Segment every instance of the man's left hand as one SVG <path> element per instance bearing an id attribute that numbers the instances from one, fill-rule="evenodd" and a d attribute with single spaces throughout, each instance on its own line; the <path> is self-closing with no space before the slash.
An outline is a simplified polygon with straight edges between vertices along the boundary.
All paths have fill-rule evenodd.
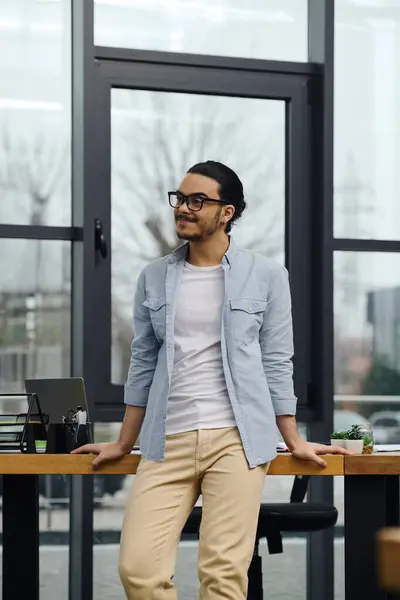
<path id="1" fill-rule="evenodd" d="M 292 455 L 296 458 L 314 462 L 323 468 L 327 466 L 326 461 L 319 455 L 334 454 L 349 455 L 353 453 L 341 447 L 332 445 L 333 446 L 309 442 L 302 440 L 292 448 Z"/>

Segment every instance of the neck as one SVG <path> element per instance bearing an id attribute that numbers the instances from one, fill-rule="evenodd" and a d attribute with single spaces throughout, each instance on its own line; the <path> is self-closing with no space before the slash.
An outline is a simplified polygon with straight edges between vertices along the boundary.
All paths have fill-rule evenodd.
<path id="1" fill-rule="evenodd" d="M 194 266 L 204 267 L 209 266 L 214 266 L 220 264 L 229 246 L 229 237 L 225 232 L 220 236 L 213 236 L 212 238 L 205 241 L 189 242 L 189 251 L 187 261 Z"/>

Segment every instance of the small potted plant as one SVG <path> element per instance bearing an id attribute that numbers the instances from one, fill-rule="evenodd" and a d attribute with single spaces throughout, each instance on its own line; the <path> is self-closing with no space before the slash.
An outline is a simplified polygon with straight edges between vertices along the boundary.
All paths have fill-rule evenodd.
<path id="1" fill-rule="evenodd" d="M 348 446 L 346 446 L 348 438 L 348 434 L 347 430 L 342 432 L 333 432 L 330 437 L 331 439 L 331 445 L 333 445 L 345 448 Z"/>
<path id="2" fill-rule="evenodd" d="M 363 434 L 359 425 L 353 425 L 348 432 L 348 437 L 346 443 L 346 448 L 357 454 L 361 454 L 363 451 L 364 443 Z"/>

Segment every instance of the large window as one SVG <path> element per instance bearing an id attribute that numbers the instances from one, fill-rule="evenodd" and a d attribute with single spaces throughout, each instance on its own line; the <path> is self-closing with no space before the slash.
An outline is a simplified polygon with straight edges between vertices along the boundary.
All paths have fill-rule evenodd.
<path id="1" fill-rule="evenodd" d="M 176 189 L 188 168 L 198 161 L 209 159 L 220 160 L 236 170 L 243 181 L 248 207 L 232 234 L 240 246 L 250 248 L 285 263 L 291 222 L 297 222 L 292 215 L 301 208 L 302 185 L 293 186 L 287 180 L 297 171 L 289 157 L 294 150 L 290 141 L 293 129 L 287 114 L 300 114 L 283 101 L 260 98 L 123 89 L 114 86 L 111 90 L 111 300 L 112 330 L 111 377 L 115 388 L 125 381 L 130 357 L 130 344 L 132 336 L 132 301 L 139 271 L 147 263 L 169 253 L 180 243 L 175 236 L 173 217 L 166 193 L 169 189 Z M 118 591 L 120 585 L 116 568 L 119 547 L 100 547 L 103 540 L 117 541 L 132 478 L 114 478 L 112 488 L 98 501 L 94 515 L 94 537 L 95 595 L 100 599 Z M 306 597 L 306 539 L 299 544 L 294 540 L 285 541 L 285 557 L 270 557 L 263 541 L 260 549 L 264 563 L 264 585 L 266 594 L 284 593 L 288 598 L 297 593 L 299 600 Z M 197 541 L 185 539 L 180 546 L 176 578 L 180 594 L 188 598 L 196 598 L 198 584 L 196 571 Z M 263 501 L 288 502 L 293 482 L 293 476 L 267 478 Z M 97 440 L 115 439 L 120 427 L 118 423 L 111 425 L 98 423 L 96 427 Z M 293 575 L 282 588 L 283 573 L 290 569 Z M 273 87 L 264 94 L 276 92 Z M 237 72 L 238 82 L 243 75 Z M 274 564 L 272 570 L 267 565 Z"/>
<path id="2" fill-rule="evenodd" d="M 62 0 L 55 2 L 39 2 L 35 0 L 0 0 L 0 223 L 14 223 L 32 225 L 68 225 L 71 220 L 71 193 L 70 140 L 71 136 L 70 33 L 70 0 Z"/>
<path id="3" fill-rule="evenodd" d="M 381 444 L 400 444 L 400 358 L 398 352 L 400 341 L 399 321 L 400 315 L 400 254 L 349 252 L 336 252 L 334 265 L 335 299 L 335 382 L 334 431 L 343 431 L 355 424 L 372 423 L 375 442 Z M 337 598 L 343 598 L 343 542 L 338 540 L 336 551 Z M 344 491 L 342 478 L 335 477 L 335 504 L 339 511 L 338 526 L 344 526 Z"/>
<path id="4" fill-rule="evenodd" d="M 399 199 L 400 185 L 400 172 L 397 166 L 400 154 L 400 118 L 398 109 L 400 94 L 400 15 L 397 2 L 355 2 L 348 0 L 336 0 L 335 45 L 335 231 L 336 237 L 376 239 L 399 239 L 400 205 Z"/>
<path id="5" fill-rule="evenodd" d="M 99 441 L 117 438 L 122 412 L 122 385 L 126 378 L 132 333 L 132 300 L 139 271 L 146 263 L 173 249 L 177 243 L 165 192 L 177 186 L 188 166 L 211 157 L 230 164 L 243 178 L 249 207 L 233 234 L 240 244 L 286 262 L 291 277 L 296 339 L 295 368 L 301 416 L 311 421 L 316 402 L 324 401 L 327 416 L 333 408 L 331 382 L 324 380 L 323 400 L 312 392 L 331 357 L 329 342 L 321 352 L 331 326 L 329 309 L 321 320 L 321 336 L 315 335 L 313 313 L 321 315 L 318 304 L 332 274 L 316 262 L 329 243 L 330 155 L 333 139 L 322 139 L 323 130 L 331 132 L 330 90 L 333 79 L 329 60 L 331 53 L 333 3 L 336 17 L 335 128 L 335 378 L 334 427 L 342 428 L 358 419 L 371 419 L 380 441 L 397 440 L 400 399 L 398 388 L 400 361 L 399 269 L 396 248 L 366 248 L 369 242 L 398 239 L 399 208 L 397 162 L 399 130 L 398 106 L 399 14 L 394 2 L 337 0 L 0 0 L 0 279 L 0 391 L 20 391 L 26 377 L 84 375 Z M 122 593 L 117 573 L 118 537 L 131 477 L 94 477 L 94 537 L 90 529 L 90 491 L 75 478 L 73 524 L 85 515 L 82 537 L 72 545 L 73 565 L 88 556 L 88 569 L 74 572 L 74 600 L 81 600 L 92 584 L 89 552 L 95 543 L 93 595 L 96 600 L 119 598 Z M 41 477 L 40 490 L 42 600 L 68 596 L 69 491 L 67 477 Z M 310 547 L 313 590 L 307 590 L 306 539 L 286 539 L 284 556 L 271 557 L 262 543 L 265 595 L 301 600 L 307 596 L 333 600 L 322 579 L 331 568 L 329 552 L 314 552 L 313 536 Z M 178 587 L 184 598 L 196 598 L 196 540 L 180 545 L 177 573 Z M 267 478 L 263 501 L 287 501 L 292 478 Z M 323 158 L 324 183 L 310 176 L 309 165 Z M 337 598 L 341 598 L 342 565 L 337 565 Z M 334 502 L 341 508 L 342 492 L 338 480 Z M 325 232 L 311 229 L 323 214 Z M 99 244 L 100 228 L 110 249 Z M 323 115 L 323 127 L 312 128 Z M 325 357 L 312 364 L 313 354 Z M 325 281 L 316 281 L 323 268 Z"/>
<path id="6" fill-rule="evenodd" d="M 0 230 L 0 392 L 4 394 L 24 392 L 24 378 L 69 376 L 71 363 L 71 248 L 72 232 L 67 228 L 71 223 L 71 12 L 70 0 L 49 1 L 27 0 L 0 0 Z M 39 476 L 39 503 L 41 599 L 68 598 L 69 485 L 67 476 Z M 9 414 L 24 408 L 13 396 L 1 399 L 0 414 Z M 65 549 L 57 552 L 54 547 L 61 545 Z"/>
<path id="7" fill-rule="evenodd" d="M 2 238 L 0 242 L 0 337 L 0 394 L 23 393 L 25 378 L 46 377 L 68 377 L 70 372 L 70 325 L 71 305 L 70 242 L 43 240 L 6 239 Z M 62 599 L 68 595 L 67 548 L 69 536 L 69 492 L 68 477 L 61 475 L 39 476 L 40 569 L 44 600 L 54 598 L 55 588 Z M 10 397 L 1 397 L 0 414 L 8 414 L 25 410 L 26 402 Z M 55 552 L 54 546 L 64 545 L 65 551 Z M 0 495 L 2 489 L 0 477 Z"/>
<path id="8" fill-rule="evenodd" d="M 335 257 L 335 364 L 335 401 L 334 424 L 335 430 L 347 430 L 354 424 L 372 422 L 376 444 L 400 444 L 400 363 L 398 350 L 400 343 L 398 322 L 400 317 L 400 254 L 356 252 L 336 252 Z M 341 506 L 344 499 L 339 496 L 338 500 Z"/>
<path id="9" fill-rule="evenodd" d="M 399 63 L 400 53 L 400 14 L 396 2 L 352 2 L 348 0 L 335 0 L 335 134 L 334 138 L 335 160 L 334 229 L 337 240 L 334 258 L 334 371 L 335 375 L 334 428 L 344 430 L 354 424 L 368 422 L 372 423 L 376 444 L 400 444 L 400 274 L 400 205 L 398 200 L 400 179 L 398 167 L 400 122 L 397 109 L 400 87 Z M 343 545 L 338 541 L 336 558 L 337 598 L 343 598 Z M 339 510 L 339 525 L 343 525 L 343 481 L 335 477 L 335 503 Z"/>
<path id="10" fill-rule="evenodd" d="M 307 61 L 307 0 L 219 0 L 95 0 L 95 45 L 200 54 L 297 61 Z"/>

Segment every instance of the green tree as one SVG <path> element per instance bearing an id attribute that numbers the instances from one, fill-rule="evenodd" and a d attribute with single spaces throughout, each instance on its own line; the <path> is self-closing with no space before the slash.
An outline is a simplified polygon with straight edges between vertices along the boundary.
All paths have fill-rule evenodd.
<path id="1" fill-rule="evenodd" d="M 370 371 L 363 382 L 361 393 L 364 395 L 400 395 L 400 372 L 392 366 L 388 358 L 384 356 L 376 356 L 373 360 Z"/>

